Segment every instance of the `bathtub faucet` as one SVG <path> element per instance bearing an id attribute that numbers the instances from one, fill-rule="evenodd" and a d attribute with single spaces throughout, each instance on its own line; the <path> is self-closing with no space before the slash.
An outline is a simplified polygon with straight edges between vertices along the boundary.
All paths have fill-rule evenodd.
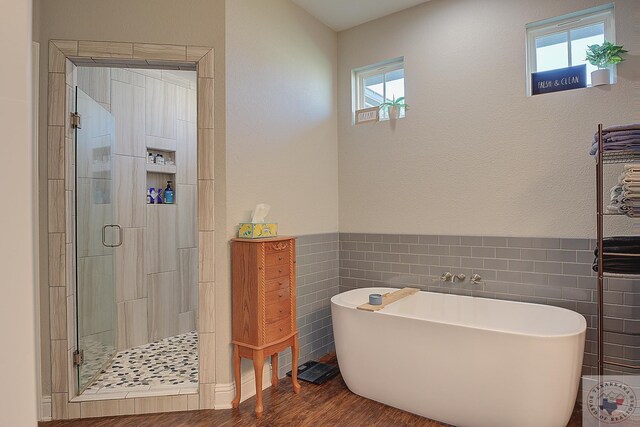
<path id="1" fill-rule="evenodd" d="M 454 282 L 455 284 L 456 280 L 462 281 L 461 282 L 465 280 L 466 276 L 465 274 L 461 273 L 453 276 L 452 280 L 453 284 Z"/>
<path id="2" fill-rule="evenodd" d="M 451 280 L 453 276 L 450 272 L 445 272 L 447 273 L 442 274 L 440 278 L 440 279 L 442 282 L 446 282 Z"/>

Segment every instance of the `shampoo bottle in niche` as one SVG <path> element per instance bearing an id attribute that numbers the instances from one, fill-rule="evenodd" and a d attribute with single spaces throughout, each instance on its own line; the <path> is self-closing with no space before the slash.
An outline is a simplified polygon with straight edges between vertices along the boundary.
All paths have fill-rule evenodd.
<path id="1" fill-rule="evenodd" d="M 167 181 L 167 185 L 164 191 L 164 203 L 167 204 L 173 204 L 174 202 L 174 192 L 171 185 L 173 181 Z"/>

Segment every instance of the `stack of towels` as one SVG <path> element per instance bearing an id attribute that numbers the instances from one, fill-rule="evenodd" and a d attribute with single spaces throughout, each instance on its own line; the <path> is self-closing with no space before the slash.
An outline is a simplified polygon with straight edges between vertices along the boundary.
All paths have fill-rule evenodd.
<path id="1" fill-rule="evenodd" d="M 640 123 L 626 125 L 614 126 L 603 129 L 603 152 L 616 151 L 637 151 L 640 155 Z M 591 155 L 596 155 L 598 151 L 598 132 L 595 133 L 590 152 Z"/>
<path id="2" fill-rule="evenodd" d="M 603 257 L 604 271 L 609 273 L 630 274 L 640 274 L 640 256 L 633 255 L 640 255 L 640 237 L 632 236 L 621 236 L 619 237 L 611 237 L 603 239 L 604 256 Z M 598 272 L 598 247 L 594 252 L 596 257 L 592 266 L 594 271 Z"/>
<path id="3" fill-rule="evenodd" d="M 625 171 L 619 176 L 618 183 L 610 191 L 610 203 L 606 209 L 607 213 L 622 214 L 632 217 L 640 217 L 640 164 L 629 164 L 625 166 Z"/>

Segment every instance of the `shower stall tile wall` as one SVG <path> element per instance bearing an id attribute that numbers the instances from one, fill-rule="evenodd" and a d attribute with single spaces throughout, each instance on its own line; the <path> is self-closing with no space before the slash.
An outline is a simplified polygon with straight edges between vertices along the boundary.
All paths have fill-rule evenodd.
<path id="1" fill-rule="evenodd" d="M 117 351 L 138 346 L 195 330 L 197 314 L 197 225 L 196 221 L 197 169 L 195 74 L 174 71 L 88 67 L 81 67 L 77 69 L 77 86 L 113 116 L 114 126 L 113 153 L 105 152 L 112 160 L 114 193 L 108 201 L 115 205 L 113 222 L 121 226 L 125 244 L 115 249 L 113 255 L 94 253 L 105 250 L 100 241 L 88 242 L 96 234 L 84 233 L 78 235 L 80 277 L 88 284 L 99 271 L 110 272 L 112 262 L 115 269 L 116 332 Z M 147 172 L 147 153 L 155 149 L 172 153 L 176 166 L 175 176 Z M 167 180 L 174 180 L 176 199 L 175 205 L 146 205 L 146 191 L 149 186 L 164 188 Z M 83 198 L 79 187 L 78 201 L 84 200 L 86 205 L 78 209 L 91 209 L 91 215 L 81 215 L 103 224 L 105 219 L 94 210 L 98 206 L 88 193 Z M 84 190 L 95 194 L 95 187 L 105 182 L 88 180 Z M 95 148 L 93 154 L 93 166 L 100 165 L 100 159 L 95 159 Z M 95 319 L 83 319 L 84 324 Z"/>
<path id="2" fill-rule="evenodd" d="M 594 258 L 595 239 L 539 238 L 495 236 L 452 236 L 349 233 L 340 233 L 340 291 L 366 287 L 416 287 L 427 291 L 545 304 L 568 308 L 584 315 L 588 323 L 583 369 L 584 374 L 596 374 L 596 277 L 590 266 Z M 640 312 L 640 279 L 606 278 L 605 283 L 605 355 L 610 360 L 633 365 L 640 363 L 640 321 L 635 320 Z M 440 276 L 446 272 L 466 274 L 466 280 L 454 283 L 441 281 Z M 471 284 L 469 278 L 474 274 L 479 274 L 483 280 L 478 284 Z"/>

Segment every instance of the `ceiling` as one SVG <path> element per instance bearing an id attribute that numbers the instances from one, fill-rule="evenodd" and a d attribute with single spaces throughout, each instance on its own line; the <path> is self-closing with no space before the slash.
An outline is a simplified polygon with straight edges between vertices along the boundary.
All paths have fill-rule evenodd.
<path id="1" fill-rule="evenodd" d="M 377 19 L 428 1 L 429 0 L 291 0 L 329 27 L 337 31 L 342 31 L 372 20 Z"/>

